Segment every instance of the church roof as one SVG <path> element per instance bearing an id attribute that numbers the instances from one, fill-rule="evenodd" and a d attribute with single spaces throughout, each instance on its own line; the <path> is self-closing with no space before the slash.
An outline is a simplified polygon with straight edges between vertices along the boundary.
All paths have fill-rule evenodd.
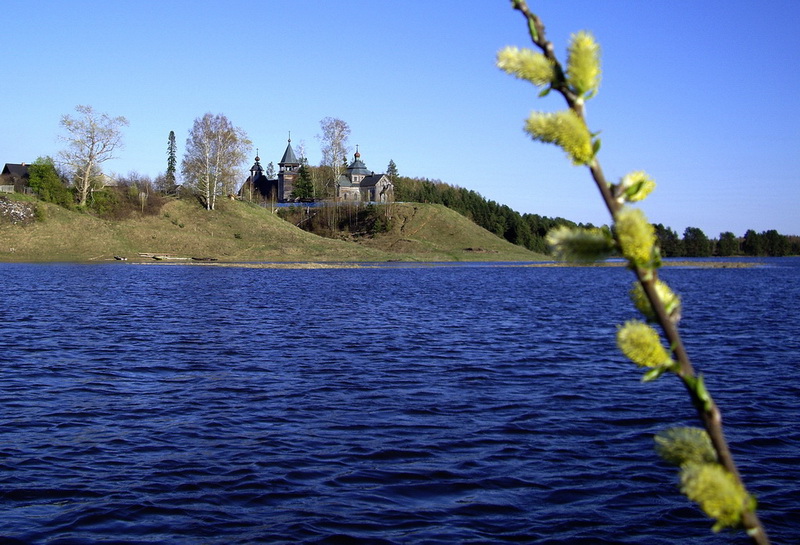
<path id="1" fill-rule="evenodd" d="M 376 185 L 381 179 L 385 178 L 385 174 L 376 174 L 372 174 L 367 176 L 360 182 L 360 187 L 372 187 Z"/>
<path id="2" fill-rule="evenodd" d="M 287 147 L 281 160 L 278 165 L 298 165 L 300 164 L 295 154 L 291 145 L 291 139 L 289 139 Z"/>
<path id="3" fill-rule="evenodd" d="M 360 158 L 360 154 L 357 150 L 354 155 L 354 159 L 352 163 L 348 166 L 347 170 L 350 175 L 354 174 L 361 175 L 370 175 L 374 173 L 368 170 L 365 164 Z"/>
<path id="4" fill-rule="evenodd" d="M 260 163 L 260 157 L 257 155 L 255 158 L 255 162 L 253 166 L 251 167 L 250 172 L 258 176 L 260 172 L 263 175 L 264 170 Z"/>
<path id="5" fill-rule="evenodd" d="M 337 185 L 341 187 L 354 187 L 358 185 L 359 184 L 354 184 L 349 177 L 342 174 L 339 177 L 336 181 L 336 185 Z"/>

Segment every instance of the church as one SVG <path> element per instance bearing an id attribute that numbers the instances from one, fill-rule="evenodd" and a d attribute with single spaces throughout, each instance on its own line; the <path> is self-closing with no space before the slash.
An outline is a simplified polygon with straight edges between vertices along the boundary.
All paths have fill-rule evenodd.
<path id="1" fill-rule="evenodd" d="M 278 165 L 279 170 L 276 177 L 269 176 L 262 166 L 258 154 L 253 165 L 250 169 L 250 174 L 239 192 L 240 196 L 257 197 L 262 200 L 272 202 L 291 202 L 295 200 L 291 196 L 298 176 L 301 163 L 293 150 L 290 137 L 287 146 Z M 357 148 L 353 160 L 335 182 L 335 196 L 337 201 L 360 202 L 391 202 L 393 198 L 393 184 L 385 174 L 377 174 L 367 169 Z"/>
<path id="2" fill-rule="evenodd" d="M 377 202 L 384 203 L 393 201 L 393 185 L 390 179 L 384 174 L 377 174 L 367 169 L 357 148 L 353 160 L 347 168 L 345 173 L 340 175 L 336 182 L 336 195 L 338 200 L 356 202 Z"/>
<path id="3" fill-rule="evenodd" d="M 278 165 L 279 171 L 276 178 L 269 177 L 260 163 L 260 157 L 256 154 L 255 161 L 250 170 L 250 174 L 239 193 L 243 196 L 251 192 L 255 195 L 259 195 L 263 200 L 274 202 L 285 202 L 292 201 L 291 197 L 294 187 L 294 183 L 299 175 L 300 162 L 297 158 L 291 144 L 291 138 L 289 138 L 286 149 Z"/>

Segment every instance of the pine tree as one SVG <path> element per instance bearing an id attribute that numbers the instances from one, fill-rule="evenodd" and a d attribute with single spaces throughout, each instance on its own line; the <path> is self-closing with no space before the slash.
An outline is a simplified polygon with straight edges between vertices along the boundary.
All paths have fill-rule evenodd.
<path id="1" fill-rule="evenodd" d="M 387 167 L 387 169 L 386 173 L 388 177 L 392 180 L 393 180 L 399 175 L 398 172 L 397 167 L 393 160 L 390 159 L 390 161 Z"/>
<path id="2" fill-rule="evenodd" d="M 294 187 L 290 197 L 303 200 L 314 198 L 314 189 L 310 173 L 305 165 L 301 165 L 298 171 L 298 178 L 294 185 Z"/>
<path id="3" fill-rule="evenodd" d="M 176 185 L 177 149 L 174 131 L 170 131 L 168 139 L 168 156 L 166 176 L 166 188 L 168 192 L 173 190 Z"/>

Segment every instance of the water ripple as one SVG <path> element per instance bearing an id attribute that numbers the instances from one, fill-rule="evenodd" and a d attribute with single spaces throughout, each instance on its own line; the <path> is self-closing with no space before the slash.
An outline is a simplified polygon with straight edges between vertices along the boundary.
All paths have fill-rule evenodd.
<path id="1" fill-rule="evenodd" d="M 675 470 L 656 460 L 652 436 L 667 426 L 694 422 L 677 380 L 643 385 L 614 349 L 614 326 L 632 315 L 614 301 L 625 298 L 630 281 L 624 270 L 445 268 L 297 271 L 53 265 L 1 265 L 28 284 L 8 293 L 2 310 L 24 309 L 15 321 L 5 320 L 0 341 L 0 540 L 4 543 L 88 544 L 101 542 L 203 544 L 288 543 L 575 543 L 723 544 L 739 538 L 709 532 L 710 522 L 677 492 Z M 794 312 L 800 297 L 799 268 L 664 271 L 685 300 L 687 344 L 724 412 L 733 448 L 775 542 L 790 542 L 800 531 L 798 449 L 798 332 Z M 745 303 L 730 293 L 748 294 Z M 325 289 L 334 285 L 366 289 Z"/>

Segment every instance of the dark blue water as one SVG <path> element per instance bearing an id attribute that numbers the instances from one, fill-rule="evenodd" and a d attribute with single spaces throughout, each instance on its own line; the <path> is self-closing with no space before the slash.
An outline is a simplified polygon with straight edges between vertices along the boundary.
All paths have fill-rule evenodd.
<path id="1" fill-rule="evenodd" d="M 639 371 L 616 353 L 615 325 L 635 316 L 626 301 L 631 275 L 621 268 L 502 268 L 482 266 L 319 270 L 240 269 L 180 266 L 0 264 L 3 286 L 0 302 L 0 543 L 88 544 L 97 543 L 240 544 L 249 543 L 596 543 L 699 544 L 748 543 L 741 533 L 710 533 L 711 522 L 677 491 L 675 470 L 661 463 L 653 451 L 653 434 L 669 426 L 696 423 L 688 399 L 674 376 L 643 386 Z M 800 541 L 800 260 L 784 258 L 755 269 L 666 269 L 662 274 L 685 299 L 683 330 L 690 353 L 722 410 L 735 455 L 775 544 Z"/>

